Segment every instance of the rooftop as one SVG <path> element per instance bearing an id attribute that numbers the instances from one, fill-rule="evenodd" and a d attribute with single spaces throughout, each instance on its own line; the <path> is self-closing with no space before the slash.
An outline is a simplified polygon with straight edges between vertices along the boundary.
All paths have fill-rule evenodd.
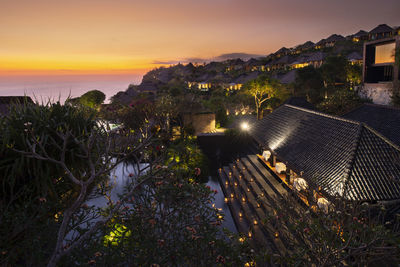
<path id="1" fill-rule="evenodd" d="M 400 149 L 396 145 L 373 129 L 363 123 L 329 115 L 303 108 L 285 104 L 253 125 L 251 133 L 256 141 L 262 146 L 273 151 L 279 160 L 287 164 L 289 168 L 298 173 L 304 171 L 304 178 L 310 182 L 315 183 L 331 196 L 338 195 L 350 200 L 373 201 L 396 200 L 400 199 Z"/>

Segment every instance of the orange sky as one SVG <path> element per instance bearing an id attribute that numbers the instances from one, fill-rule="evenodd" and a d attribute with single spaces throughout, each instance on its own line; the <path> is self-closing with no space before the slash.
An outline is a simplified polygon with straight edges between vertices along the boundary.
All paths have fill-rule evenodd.
<path id="1" fill-rule="evenodd" d="M 354 33 L 360 29 L 370 30 L 379 23 L 386 23 L 391 26 L 400 25 L 399 13 L 400 5 L 399 0 L 380 0 L 378 7 L 375 0 L 337 0 L 333 1 L 325 0 L 173 0 L 67 0 L 0 0 L 0 76 L 66 74 L 124 74 L 131 73 L 140 74 L 159 65 L 153 62 L 183 60 L 190 58 L 212 58 L 224 53 L 241 52 L 265 55 L 278 49 L 282 46 L 290 47 L 309 40 L 316 41 L 332 33 L 347 35 Z"/>

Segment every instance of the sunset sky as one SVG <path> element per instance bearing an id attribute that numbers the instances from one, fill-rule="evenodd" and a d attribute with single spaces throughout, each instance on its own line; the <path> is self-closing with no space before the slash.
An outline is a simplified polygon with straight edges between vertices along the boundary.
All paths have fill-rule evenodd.
<path id="1" fill-rule="evenodd" d="M 392 26 L 400 25 L 400 0 L 394 0 L 215 0 L 70 0 L 66 1 L 54 0 L 0 0 L 0 88 L 2 82 L 15 80 L 19 77 L 39 77 L 78 75 L 99 75 L 112 76 L 141 75 L 150 69 L 165 64 L 177 62 L 186 62 L 191 59 L 212 59 L 222 54 L 231 53 L 246 53 L 260 55 L 265 55 L 278 50 L 281 46 L 291 47 L 309 40 L 315 42 L 333 33 L 348 35 L 363 29 L 367 31 L 382 23 Z"/>

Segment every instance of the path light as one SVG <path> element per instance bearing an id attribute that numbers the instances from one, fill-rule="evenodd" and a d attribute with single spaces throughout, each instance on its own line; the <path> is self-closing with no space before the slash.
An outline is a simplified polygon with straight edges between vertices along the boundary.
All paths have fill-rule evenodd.
<path id="1" fill-rule="evenodd" d="M 257 208 L 260 208 L 261 204 L 260 206 L 260 203 L 257 203 Z"/>
<path id="2" fill-rule="evenodd" d="M 245 197 L 242 197 L 242 201 L 245 202 L 246 201 Z"/>
<path id="3" fill-rule="evenodd" d="M 257 220 L 254 220 L 254 225 L 257 225 L 258 224 Z"/>
<path id="4" fill-rule="evenodd" d="M 232 192 L 231 194 L 231 198 L 234 198 L 234 194 Z"/>
<path id="5" fill-rule="evenodd" d="M 253 182 L 255 180 L 252 178 L 251 177 L 250 182 Z"/>
<path id="6" fill-rule="evenodd" d="M 229 183 L 228 182 L 227 180 L 225 183 L 227 187 Z"/>
<path id="7" fill-rule="evenodd" d="M 245 238 L 241 237 L 239 238 L 239 242 L 243 243 L 245 240 Z"/>
<path id="8" fill-rule="evenodd" d="M 237 182 L 234 182 L 235 187 L 239 186 L 238 185 Z"/>
<path id="9" fill-rule="evenodd" d="M 239 212 L 239 217 L 242 218 L 243 216 L 242 212 Z"/>
<path id="10" fill-rule="evenodd" d="M 247 188 L 247 191 L 250 192 L 250 188 Z"/>
<path id="11" fill-rule="evenodd" d="M 249 124 L 246 122 L 242 122 L 241 127 L 242 130 L 244 131 L 248 131 L 249 129 Z"/>
<path id="12" fill-rule="evenodd" d="M 248 237 L 251 238 L 252 236 L 252 232 L 250 230 L 248 233 Z"/>
<path id="13" fill-rule="evenodd" d="M 225 197 L 224 200 L 226 204 L 228 202 L 228 198 Z"/>
<path id="14" fill-rule="evenodd" d="M 277 232 L 276 231 L 274 235 L 276 239 L 277 238 L 279 237 L 279 233 Z"/>

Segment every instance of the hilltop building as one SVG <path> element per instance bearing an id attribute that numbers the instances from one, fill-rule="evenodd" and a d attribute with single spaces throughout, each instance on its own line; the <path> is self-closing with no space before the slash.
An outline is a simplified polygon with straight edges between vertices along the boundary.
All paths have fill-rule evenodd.
<path id="1" fill-rule="evenodd" d="M 394 29 L 389 26 L 385 24 L 380 24 L 369 32 L 369 40 L 374 40 L 381 39 L 385 38 L 390 37 L 393 35 L 393 31 Z"/>
<path id="2" fill-rule="evenodd" d="M 367 42 L 364 43 L 363 64 L 363 87 L 362 94 L 372 99 L 375 104 L 389 104 L 394 93 L 399 93 L 399 62 L 395 63 L 395 51 L 399 51 L 400 47 L 400 36 L 396 36 Z M 381 34 L 376 36 L 382 36 Z"/>

